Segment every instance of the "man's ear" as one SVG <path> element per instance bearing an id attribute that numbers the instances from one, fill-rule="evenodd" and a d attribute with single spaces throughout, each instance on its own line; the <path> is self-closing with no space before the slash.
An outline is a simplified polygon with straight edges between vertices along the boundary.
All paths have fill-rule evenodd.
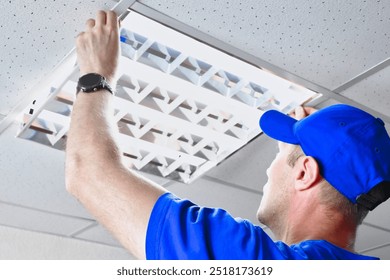
<path id="1" fill-rule="evenodd" d="M 306 156 L 299 158 L 294 167 L 294 173 L 295 177 L 294 178 L 296 183 L 295 185 L 297 190 L 302 190 L 309 189 L 321 180 L 322 178 L 320 174 L 319 166 L 317 162 L 313 157 L 309 156 Z"/>

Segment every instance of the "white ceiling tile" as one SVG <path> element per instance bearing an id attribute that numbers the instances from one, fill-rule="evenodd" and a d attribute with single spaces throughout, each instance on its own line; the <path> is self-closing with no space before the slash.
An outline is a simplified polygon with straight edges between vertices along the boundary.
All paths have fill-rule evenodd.
<path id="1" fill-rule="evenodd" d="M 267 181 L 266 171 L 269 166 L 276 155 L 278 149 L 277 146 L 277 142 L 265 135 L 261 135 L 245 146 L 236 153 L 206 174 L 208 176 L 216 178 L 223 181 L 239 185 L 257 191 L 262 191 L 262 187 Z"/>
<path id="2" fill-rule="evenodd" d="M 369 212 L 368 216 L 366 217 L 365 222 L 387 229 L 390 231 L 390 221 L 389 217 L 390 209 L 390 200 L 387 200 L 387 201 L 383 203 L 373 210 L 374 211 Z"/>
<path id="3" fill-rule="evenodd" d="M 351 87 L 340 93 L 347 97 L 363 104 L 385 115 L 390 116 L 390 78 L 389 80 L 390 73 L 390 67 L 388 67 L 372 75 Z"/>
<path id="4" fill-rule="evenodd" d="M 0 75 L 0 82 L 2 86 L 0 92 L 0 113 L 6 115 L 23 97 L 27 95 L 29 90 L 53 69 L 73 47 L 76 35 L 83 31 L 85 21 L 90 17 L 94 16 L 98 9 L 108 9 L 115 5 L 115 1 L 91 0 L 81 1 L 77 0 L 63 1 L 37 1 L 32 0 L 22 1 L 11 0 L 0 2 L 0 32 L 2 36 L 0 59 L 1 70 Z"/>
<path id="5" fill-rule="evenodd" d="M 0 199 L 4 201 L 30 207 L 57 213 L 87 218 L 93 217 L 83 208 L 79 202 L 68 193 L 65 188 L 65 153 L 39 144 L 14 137 L 17 131 L 17 125 L 12 125 L 0 135 L 0 167 L 0 177 L 3 181 L 0 185 Z M 163 185 L 170 180 L 160 177 L 146 174 L 140 173 L 158 184 Z"/>
<path id="6" fill-rule="evenodd" d="M 2 201 L 35 208 L 52 212 L 88 218 L 92 218 L 86 211 L 65 189 L 64 163 L 65 157 L 64 153 L 33 142 L 20 139 L 15 137 L 17 129 L 17 125 L 12 125 L 0 135 L 0 176 L 1 180 L 0 189 L 0 197 Z"/>
<path id="7" fill-rule="evenodd" d="M 383 247 L 368 251 L 364 253 L 368 255 L 376 256 L 383 260 L 390 260 L 390 244 L 386 245 L 388 246 L 383 246 Z"/>
<path id="8" fill-rule="evenodd" d="M 215 182 L 200 178 L 188 186 L 181 183 L 176 183 L 167 187 L 168 190 L 179 197 L 184 199 L 188 199 L 201 206 L 221 208 L 226 210 L 234 217 L 240 217 L 246 219 L 248 219 L 254 223 L 259 225 L 256 215 L 261 198 L 261 194 L 256 194 Z"/>
<path id="9" fill-rule="evenodd" d="M 47 213 L 7 204 L 0 203 L 0 224 L 3 225 L 25 229 L 42 232 L 63 235 L 69 235 L 78 230 L 91 224 L 94 221 L 73 218 Z"/>
<path id="10" fill-rule="evenodd" d="M 124 249 L 120 248 L 93 243 L 64 237 L 18 229 L 9 227 L 0 226 L 0 259 L 3 260 L 118 260 L 131 259 L 128 254 Z"/>
<path id="11" fill-rule="evenodd" d="M 375 1 L 357 0 L 339 1 L 329 0 L 317 2 L 307 0 L 299 1 L 268 0 L 264 1 L 251 0 L 247 1 L 230 1 L 221 5 L 221 1 L 177 1 L 141 0 L 140 2 L 214 37 L 308 80 L 331 89 L 335 88 L 364 71 L 389 57 L 390 21 L 388 15 L 390 11 L 390 1 Z"/>
<path id="12" fill-rule="evenodd" d="M 390 243 L 390 231 L 386 231 L 379 229 L 363 224 L 358 228 L 358 229 L 355 247 L 356 252 L 365 251 L 369 249 L 377 247 L 384 244 Z"/>

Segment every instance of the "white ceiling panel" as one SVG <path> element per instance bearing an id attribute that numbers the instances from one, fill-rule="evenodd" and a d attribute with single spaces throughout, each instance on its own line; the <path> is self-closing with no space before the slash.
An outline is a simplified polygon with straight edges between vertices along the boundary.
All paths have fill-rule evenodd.
<path id="1" fill-rule="evenodd" d="M 388 67 L 367 78 L 358 83 L 344 91 L 340 93 L 347 97 L 363 104 L 388 116 L 390 116 L 390 67 Z M 387 128 L 390 128 L 388 125 Z"/>
<path id="2" fill-rule="evenodd" d="M 269 166 L 276 155 L 278 149 L 277 146 L 277 142 L 266 136 L 260 136 L 248 144 L 232 156 L 221 163 L 218 167 L 213 169 L 206 174 L 207 176 L 218 179 L 228 184 L 235 184 L 252 190 L 257 192 L 261 192 L 263 187 L 267 180 L 266 170 Z"/>
<path id="3" fill-rule="evenodd" d="M 2 86 L 0 90 L 0 114 L 5 115 L 28 94 L 28 91 L 46 76 L 64 57 L 74 47 L 75 36 L 83 30 L 86 19 L 95 15 L 97 9 L 110 9 L 116 1 L 75 0 L 65 1 L 42 1 L 30 0 L 24 1 L 9 0 L 0 2 L 0 33 L 2 39 L 0 57 L 0 82 Z"/>
<path id="4" fill-rule="evenodd" d="M 13 125 L 0 135 L 0 176 L 1 180 L 0 189 L 0 194 L 1 200 L 7 202 L 52 212 L 81 217 L 90 218 L 90 216 L 84 208 L 66 192 L 65 187 L 64 165 L 65 153 L 34 143 L 24 140 L 15 138 L 17 127 Z"/>
<path id="5" fill-rule="evenodd" d="M 60 235 L 68 236 L 74 232 L 93 223 L 93 221 L 62 216 L 35 210 L 25 208 L 3 203 L 0 203 L 0 224 L 3 225 L 36 231 Z"/>
<path id="6" fill-rule="evenodd" d="M 390 243 L 390 231 L 386 231 L 376 228 L 371 227 L 363 224 L 358 229 L 355 250 L 358 252 L 363 252 L 373 248 L 375 248 L 383 244 L 385 244 Z M 387 259 L 390 259 L 390 251 L 388 252 L 387 253 Z"/>
<path id="7" fill-rule="evenodd" d="M 390 260 L 390 243 L 379 248 L 367 251 L 365 254 L 375 256 L 380 258 L 383 260 Z M 384 277 L 386 277 L 385 275 Z"/>
<path id="8" fill-rule="evenodd" d="M 59 236 L 17 229 L 15 228 L 0 226 L 0 233 L 1 237 L 0 242 L 0 260 L 115 260 L 121 260 L 130 259 L 128 253 L 122 248 L 107 246 L 90 242 L 66 238 Z M 33 275 L 30 279 L 35 278 Z"/>
<path id="9" fill-rule="evenodd" d="M 242 217 L 240 218 L 248 219 L 254 223 L 259 225 L 256 215 L 261 198 L 261 194 L 257 194 L 216 182 L 215 182 L 201 178 L 195 181 L 190 185 L 186 185 L 182 183 L 175 183 L 167 187 L 169 191 L 182 198 L 188 199 L 199 205 L 209 207 L 218 207 L 226 210 L 234 217 Z"/>
<path id="10" fill-rule="evenodd" d="M 64 161 L 65 157 L 65 153 L 42 145 L 14 137 L 17 130 L 17 126 L 12 124 L 4 133 L 0 135 L 0 176 L 1 180 L 0 189 L 0 197 L 1 201 L 12 203 L 60 214 L 93 219 L 88 213 L 65 189 Z M 169 180 L 159 177 L 142 173 L 141 174 L 162 185 L 166 184 Z"/>
<path id="11" fill-rule="evenodd" d="M 390 209 L 390 200 L 388 200 L 380 205 L 373 211 L 369 213 L 365 220 L 367 223 L 386 229 L 390 231 L 390 221 L 389 217 Z"/>
<path id="12" fill-rule="evenodd" d="M 203 0 L 197 1 L 175 1 L 141 0 L 140 2 L 236 47 L 308 80 L 321 85 L 329 89 L 333 89 L 369 68 L 384 60 L 389 56 L 390 28 L 390 1 L 372 1 L 358 0 L 338 1 L 334 0 L 316 1 L 305 0 L 297 1 L 270 0 L 262 1 L 231 1 L 227 2 Z"/>

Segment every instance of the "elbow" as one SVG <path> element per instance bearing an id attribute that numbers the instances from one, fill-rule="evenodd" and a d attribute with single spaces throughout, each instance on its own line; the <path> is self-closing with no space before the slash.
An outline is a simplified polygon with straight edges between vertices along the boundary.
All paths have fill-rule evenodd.
<path id="1" fill-rule="evenodd" d="M 117 170 L 121 169 L 121 162 L 119 156 L 118 158 L 111 155 L 103 157 L 94 155 L 94 158 L 83 153 L 75 152 L 77 153 L 69 153 L 66 155 L 65 174 L 65 185 L 67 192 L 80 200 L 82 195 L 90 193 L 95 186 L 108 179 L 106 174 L 110 174 L 112 170 Z"/>

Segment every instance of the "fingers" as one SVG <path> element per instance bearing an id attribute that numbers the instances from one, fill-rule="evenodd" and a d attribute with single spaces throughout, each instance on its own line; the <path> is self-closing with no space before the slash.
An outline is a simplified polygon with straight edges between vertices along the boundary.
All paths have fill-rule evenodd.
<path id="1" fill-rule="evenodd" d="M 106 25 L 106 12 L 101 10 L 97 12 L 96 19 L 96 26 L 98 27 L 102 27 L 102 26 Z"/>
<path id="2" fill-rule="evenodd" d="M 111 11 L 108 11 L 106 15 L 106 24 L 111 27 L 116 28 L 114 27 L 118 27 L 119 23 L 118 22 L 118 18 L 115 12 Z"/>
<path id="3" fill-rule="evenodd" d="M 118 19 L 116 13 L 112 11 L 106 11 L 108 12 L 102 11 L 98 11 L 96 17 L 95 25 L 99 27 L 105 26 L 106 25 L 110 27 L 117 27 L 118 25 Z"/>
<path id="4" fill-rule="evenodd" d="M 88 30 L 92 29 L 95 25 L 95 20 L 93 19 L 88 19 L 86 22 L 86 29 Z"/>
<path id="5" fill-rule="evenodd" d="M 305 111 L 303 107 L 301 106 L 299 106 L 295 108 L 295 117 L 297 120 L 304 119 L 302 118 L 306 117 Z"/>
<path id="6" fill-rule="evenodd" d="M 309 115 L 319 110 L 312 107 L 303 107 L 305 111 L 306 115 Z"/>
<path id="7" fill-rule="evenodd" d="M 302 119 L 309 115 L 310 115 L 315 112 L 319 110 L 312 107 L 307 107 L 297 106 L 294 111 L 289 114 L 292 117 L 298 120 Z"/>

